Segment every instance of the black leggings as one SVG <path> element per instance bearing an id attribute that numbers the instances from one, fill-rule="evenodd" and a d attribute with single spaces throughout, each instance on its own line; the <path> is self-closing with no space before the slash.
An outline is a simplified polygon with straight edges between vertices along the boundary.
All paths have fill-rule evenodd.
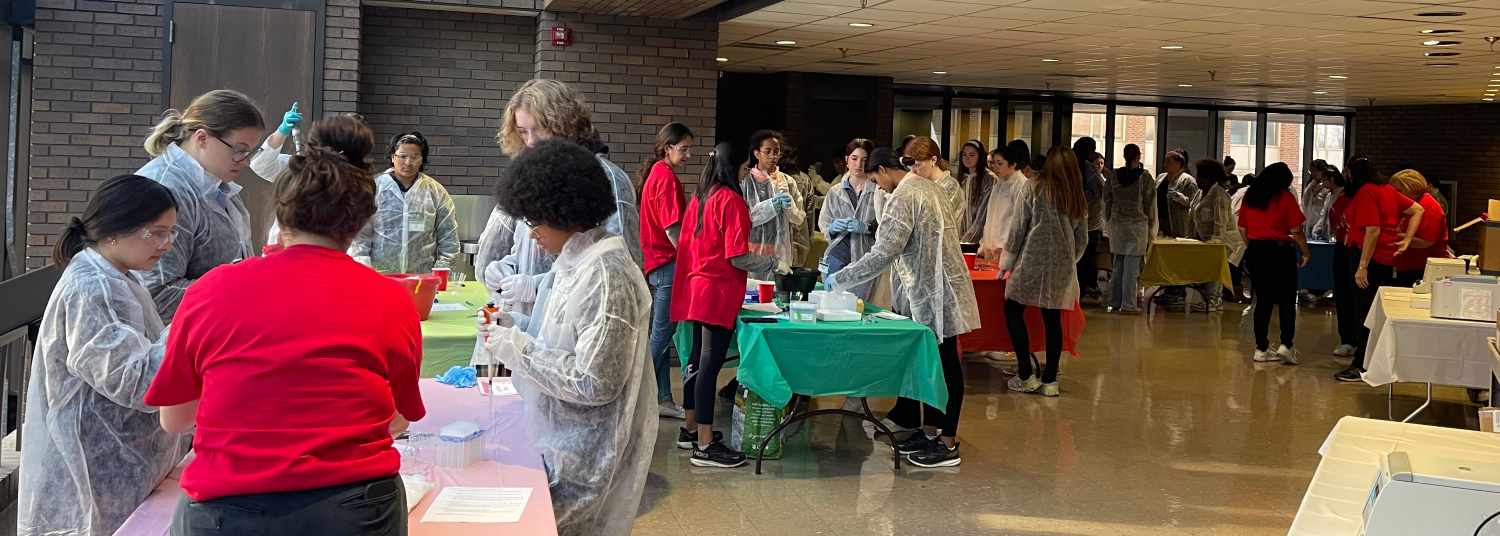
<path id="1" fill-rule="evenodd" d="M 1282 345 L 1289 348 L 1293 346 L 1296 324 L 1296 305 L 1298 278 L 1295 246 L 1292 242 L 1272 240 L 1249 240 L 1243 261 L 1253 280 L 1252 293 L 1254 312 L 1254 330 L 1257 350 L 1264 351 L 1269 350 L 1269 328 L 1274 308 L 1279 308 L 1280 340 Z"/>
<path id="2" fill-rule="evenodd" d="M 729 346 L 734 336 L 734 330 L 725 327 L 694 321 L 691 336 L 692 343 L 689 355 L 690 375 L 685 379 L 683 409 L 693 411 L 696 424 L 709 425 L 713 424 L 714 408 L 717 386 L 717 378 L 725 362 Z M 702 358 L 702 334 L 705 330 L 709 333 L 710 349 L 706 360 Z"/>
<path id="3" fill-rule="evenodd" d="M 907 398 L 900 398 L 886 417 L 893 422 L 906 428 L 917 428 L 919 415 L 923 417 L 921 424 L 933 426 L 941 430 L 940 435 L 946 437 L 956 437 L 965 388 L 962 360 L 958 347 L 958 336 L 941 339 L 938 349 L 948 396 L 946 408 L 942 410 Z M 921 409 L 920 415 L 917 408 Z"/>
<path id="4" fill-rule="evenodd" d="M 1364 324 L 1381 286 L 1393 286 L 1395 279 L 1395 273 L 1392 266 L 1382 264 L 1372 259 L 1367 266 L 1368 287 L 1362 289 L 1354 285 L 1356 300 L 1355 318 L 1360 324 L 1356 349 L 1352 366 L 1359 369 L 1364 369 L 1366 353 L 1370 331 Z M 1361 250 L 1357 248 L 1349 248 L 1351 274 L 1357 271 L 1361 256 Z"/>
<path id="5" fill-rule="evenodd" d="M 1337 325 L 1340 343 L 1352 347 L 1358 347 L 1359 332 L 1363 323 L 1363 317 L 1357 317 L 1357 302 L 1354 278 L 1354 268 L 1358 265 L 1350 263 L 1350 251 L 1356 251 L 1344 244 L 1335 244 L 1333 251 L 1332 267 L 1333 273 L 1335 306 L 1337 314 Z"/>
<path id="6" fill-rule="evenodd" d="M 1033 375 L 1028 326 L 1025 321 L 1025 313 L 1029 306 L 1007 299 L 1004 308 L 1007 326 L 1013 346 L 1017 354 L 1017 367 L 1018 377 L 1025 381 Z M 1062 309 L 1054 309 L 1040 308 L 1045 331 L 1046 361 L 1041 376 L 1042 383 L 1055 383 L 1063 345 L 1063 332 L 1061 320 Z"/>

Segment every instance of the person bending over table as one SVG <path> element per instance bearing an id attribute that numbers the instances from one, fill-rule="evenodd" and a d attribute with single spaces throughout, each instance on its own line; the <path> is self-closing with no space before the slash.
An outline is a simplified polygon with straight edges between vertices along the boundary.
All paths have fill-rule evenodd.
<path id="1" fill-rule="evenodd" d="M 894 309 L 932 330 L 939 340 L 939 353 L 948 394 L 946 407 L 942 409 L 924 405 L 924 427 L 896 447 L 912 464 L 921 467 L 942 467 L 959 465 L 961 461 L 956 435 L 964 393 L 963 370 L 958 348 L 958 336 L 980 327 L 979 314 L 971 279 L 959 246 L 956 220 L 949 215 L 943 188 L 936 182 L 905 170 L 911 159 L 900 159 L 891 149 L 879 148 L 873 152 L 864 169 L 889 194 L 873 247 L 866 256 L 825 279 L 825 286 L 835 291 L 868 281 L 890 269 L 901 292 Z M 936 167 L 931 159 L 926 165 Z"/>
<path id="2" fill-rule="evenodd" d="M 1298 270 L 1309 261 L 1311 254 L 1305 238 L 1305 219 L 1290 188 L 1293 175 L 1286 164 L 1278 162 L 1267 167 L 1247 189 L 1236 225 L 1249 242 L 1242 261 L 1253 279 L 1254 327 L 1257 347 L 1252 359 L 1257 362 L 1282 362 L 1293 366 L 1300 363 L 1299 353 L 1293 349 L 1295 331 Z M 1280 309 L 1280 348 L 1274 351 L 1270 348 L 1269 329 L 1273 307 Z M 1301 249 L 1301 261 L 1296 260 L 1293 244 Z"/>
<path id="3" fill-rule="evenodd" d="M 16 534 L 23 536 L 113 534 L 187 452 L 186 438 L 165 433 L 157 423 L 154 409 L 141 400 L 161 363 L 165 329 L 151 298 L 134 270 L 149 270 L 171 245 L 177 206 L 168 188 L 142 176 L 125 175 L 106 180 L 93 194 L 82 215 L 71 219 L 54 246 L 52 261 L 64 271 L 53 290 L 40 325 L 26 403 L 26 430 L 22 442 Z"/>
<path id="4" fill-rule="evenodd" d="M 724 445 L 720 433 L 712 430 L 717 379 L 734 338 L 734 331 L 749 272 L 789 273 L 790 265 L 775 256 L 751 253 L 748 239 L 752 225 L 749 209 L 742 196 L 739 163 L 744 161 L 744 154 L 732 142 L 720 142 L 711 154 L 694 194 L 684 213 L 678 253 L 678 265 L 685 268 L 675 273 L 671 320 L 675 322 L 692 322 L 692 340 L 684 386 L 684 405 L 687 423 L 678 433 L 677 447 L 692 450 L 690 461 L 694 466 L 717 467 L 735 467 L 745 463 L 745 455 Z M 704 331 L 709 338 L 709 353 L 702 356 Z"/>
<path id="5" fill-rule="evenodd" d="M 616 210 L 612 184 L 593 153 L 569 140 L 548 140 L 537 143 L 514 159 L 494 188 L 500 209 L 526 223 L 537 243 L 556 258 L 551 270 L 549 298 L 539 305 L 531 322 L 540 324 L 535 337 L 514 325 L 509 315 L 495 315 L 496 325 L 482 325 L 480 334 L 492 358 L 513 371 L 516 387 L 524 401 L 527 434 L 544 461 L 560 536 L 625 536 L 630 533 L 643 492 L 658 424 L 654 372 L 649 353 L 651 299 L 647 284 L 624 240 L 602 227 Z"/>
<path id="6" fill-rule="evenodd" d="M 312 124 L 305 153 L 290 159 L 291 176 L 277 181 L 274 195 L 287 249 L 270 257 L 257 257 L 213 270 L 187 291 L 168 340 L 164 362 L 145 396 L 145 404 L 160 407 L 161 427 L 170 433 L 182 433 L 197 425 L 193 444 L 197 457 L 184 469 L 180 483 L 186 494 L 177 505 L 171 534 L 316 534 L 320 536 L 405 534 L 407 507 L 392 437 L 426 414 L 418 388 L 421 333 L 416 307 L 399 284 L 354 261 L 344 251 L 376 209 L 375 184 L 364 160 L 374 145 L 370 130 L 353 118 L 337 116 Z"/>
<path id="7" fill-rule="evenodd" d="M 873 142 L 862 137 L 851 141 L 844 149 L 848 172 L 837 181 L 824 201 L 824 207 L 819 216 L 819 226 L 830 244 L 820 265 L 825 276 L 838 273 L 846 266 L 864 257 L 873 245 L 880 215 L 884 206 L 885 195 L 864 172 L 864 164 L 874 147 Z M 848 291 L 869 303 L 883 277 L 851 287 Z M 888 287 L 883 293 L 889 295 Z"/>
<path id="8" fill-rule="evenodd" d="M 399 273 L 428 274 L 435 268 L 449 268 L 459 250 L 454 203 L 445 188 L 435 180 L 423 173 L 429 152 L 428 142 L 420 132 L 397 134 L 392 138 L 386 155 L 393 166 L 377 177 L 377 212 L 356 238 L 349 252 L 356 260 L 369 265 L 384 274 Z"/>
<path id="9" fill-rule="evenodd" d="M 1238 245 L 1225 242 L 1232 237 L 1230 231 L 1234 226 L 1231 216 L 1229 194 L 1222 184 L 1228 179 L 1222 164 L 1217 160 L 1204 158 L 1194 163 L 1198 192 L 1191 203 L 1189 237 L 1208 243 L 1224 243 L 1232 251 Z M 1191 311 L 1210 313 L 1223 311 L 1222 283 L 1213 281 L 1194 285 L 1205 300 L 1193 306 Z"/>
<path id="10" fill-rule="evenodd" d="M 1075 269 L 1087 245 L 1089 208 L 1084 193 L 1082 176 L 1074 151 L 1058 146 L 1050 151 L 1041 171 L 1017 201 L 1015 220 L 1005 256 L 1001 263 L 1002 278 L 1007 279 L 1005 313 L 1008 331 L 1018 353 L 1017 374 L 1008 381 L 1010 391 L 1029 393 L 1040 389 L 1045 396 L 1059 396 L 1060 390 L 1056 382 L 1057 371 L 1063 347 L 1062 310 L 1074 308 L 1080 293 Z M 1039 307 L 1045 330 L 1046 360 L 1043 371 L 1033 371 L 1025 312 L 1030 307 Z"/>
<path id="11" fill-rule="evenodd" d="M 1353 266 L 1356 298 L 1356 319 L 1366 319 L 1381 286 L 1393 286 L 1395 279 L 1394 261 L 1409 248 L 1424 216 L 1424 208 L 1389 185 L 1389 180 L 1378 173 L 1370 159 L 1356 155 L 1347 164 L 1348 192 L 1354 197 L 1345 215 L 1349 228 L 1350 262 Z M 1370 328 L 1361 327 L 1353 362 L 1348 368 L 1334 375 L 1339 381 L 1352 382 L 1361 381 L 1367 352 Z M 1399 225 L 1403 214 L 1408 217 L 1404 233 Z"/>
<path id="12" fill-rule="evenodd" d="M 1423 207 L 1423 216 L 1416 234 L 1411 240 L 1411 249 L 1395 259 L 1396 276 L 1393 286 L 1402 287 L 1412 287 L 1424 276 L 1427 258 L 1449 258 L 1448 248 L 1449 234 L 1446 215 L 1437 200 L 1428 192 L 1429 186 L 1425 178 L 1415 170 L 1407 169 L 1398 172 L 1391 177 L 1391 185 L 1400 193 Z M 1405 228 L 1405 222 L 1401 222 L 1400 228 Z M 1404 239 L 1404 234 L 1397 237 Z"/>

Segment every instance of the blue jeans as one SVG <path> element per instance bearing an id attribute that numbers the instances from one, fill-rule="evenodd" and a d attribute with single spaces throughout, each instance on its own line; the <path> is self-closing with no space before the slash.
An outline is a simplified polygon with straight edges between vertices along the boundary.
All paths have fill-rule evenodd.
<path id="1" fill-rule="evenodd" d="M 1108 306 L 1116 310 L 1129 311 L 1137 310 L 1137 302 L 1138 284 L 1144 256 L 1112 254 L 1113 272 L 1110 279 L 1107 300 Z"/>
<path id="2" fill-rule="evenodd" d="M 646 275 L 653 297 L 652 323 L 649 344 L 658 383 L 658 402 L 672 402 L 672 387 L 670 379 L 671 366 L 668 354 L 672 337 L 675 332 L 675 324 L 670 321 L 670 313 L 675 265 L 675 261 L 664 264 Z"/>

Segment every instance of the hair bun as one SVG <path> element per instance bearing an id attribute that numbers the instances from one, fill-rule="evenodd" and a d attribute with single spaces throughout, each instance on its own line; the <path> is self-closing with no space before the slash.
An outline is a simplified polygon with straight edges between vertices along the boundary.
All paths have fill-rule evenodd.
<path id="1" fill-rule="evenodd" d="M 80 218 L 75 216 L 71 218 L 68 224 L 68 229 L 81 233 L 86 234 L 87 229 L 84 223 Z"/>

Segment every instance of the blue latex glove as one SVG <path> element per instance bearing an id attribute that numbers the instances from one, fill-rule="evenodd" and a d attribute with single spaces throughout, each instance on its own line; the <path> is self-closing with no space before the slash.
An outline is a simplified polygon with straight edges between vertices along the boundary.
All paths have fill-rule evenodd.
<path id="1" fill-rule="evenodd" d="M 847 222 L 845 228 L 846 231 L 858 234 L 869 234 L 869 225 L 862 221 L 850 218 Z"/>
<path id="2" fill-rule="evenodd" d="M 791 197 L 785 192 L 778 192 L 773 199 L 773 206 L 775 211 L 779 212 L 790 206 L 791 202 Z"/>
<path id="3" fill-rule="evenodd" d="M 828 235 L 833 235 L 843 233 L 848 231 L 848 219 L 844 218 L 839 218 L 830 223 L 827 232 Z"/>
<path id="4" fill-rule="evenodd" d="M 831 292 L 835 292 L 842 289 L 838 288 L 835 278 L 835 274 L 830 274 L 824 277 L 824 284 L 825 290 Z"/>
<path id="5" fill-rule="evenodd" d="M 285 113 L 281 124 L 276 131 L 284 136 L 290 135 L 292 129 L 296 127 L 302 119 L 301 114 L 297 111 L 298 103 L 294 102 L 290 110 Z"/>
<path id="6" fill-rule="evenodd" d="M 469 388 L 477 385 L 477 372 L 475 368 L 471 366 L 466 367 L 458 366 L 453 366 L 445 373 L 436 377 L 436 380 L 440 383 L 451 385 L 458 388 Z"/>

